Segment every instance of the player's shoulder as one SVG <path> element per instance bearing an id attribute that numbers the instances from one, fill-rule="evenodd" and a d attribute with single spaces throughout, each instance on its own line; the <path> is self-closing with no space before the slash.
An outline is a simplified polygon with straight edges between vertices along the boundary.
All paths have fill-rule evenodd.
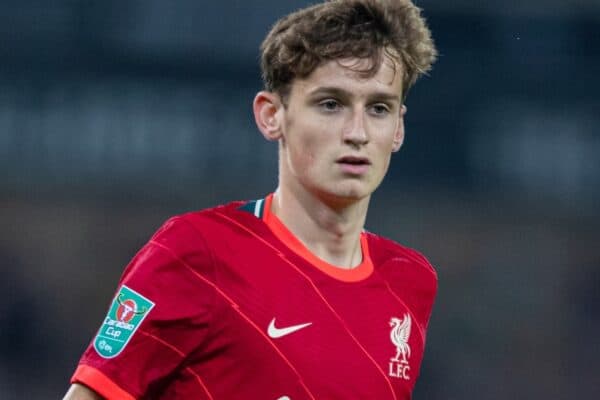
<path id="1" fill-rule="evenodd" d="M 372 258 L 380 264 L 390 261 L 409 261 L 414 267 L 419 269 L 424 272 L 431 273 L 437 281 L 437 273 L 434 267 L 422 253 L 414 249 L 401 244 L 389 238 L 367 231 L 365 231 L 369 242 L 369 248 Z"/>
<path id="2" fill-rule="evenodd" d="M 239 227 L 247 228 L 251 222 L 241 221 L 241 211 L 235 211 L 246 203 L 243 201 L 235 201 L 226 204 L 204 209 L 177 214 L 167 219 L 152 236 L 135 258 L 147 261 L 156 259 L 157 249 L 159 255 L 167 254 L 171 257 L 189 264 L 206 266 L 213 263 L 222 252 L 226 252 L 228 244 L 237 242 L 243 230 Z"/>

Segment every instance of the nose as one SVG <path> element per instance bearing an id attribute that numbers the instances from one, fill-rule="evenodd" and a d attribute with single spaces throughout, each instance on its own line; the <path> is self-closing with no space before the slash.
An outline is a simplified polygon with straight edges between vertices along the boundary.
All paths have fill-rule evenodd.
<path id="1" fill-rule="evenodd" d="M 356 146 L 360 146 L 365 144 L 369 142 L 368 136 L 365 125 L 365 120 L 364 115 L 362 111 L 355 110 L 349 117 L 344 126 L 343 137 L 344 142 L 351 145 Z"/>

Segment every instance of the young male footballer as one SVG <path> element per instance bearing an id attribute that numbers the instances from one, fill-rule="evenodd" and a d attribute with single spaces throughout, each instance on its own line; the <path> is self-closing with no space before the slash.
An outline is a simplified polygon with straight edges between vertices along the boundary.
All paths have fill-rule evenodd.
<path id="1" fill-rule="evenodd" d="M 166 222 L 133 259 L 125 270 L 105 319 L 80 361 L 65 399 L 256 399 L 266 400 L 341 399 L 410 399 L 423 359 L 426 331 L 437 287 L 436 273 L 426 259 L 416 252 L 363 229 L 371 195 L 385 176 L 392 154 L 400 149 L 404 138 L 404 98 L 419 76 L 429 70 L 437 54 L 420 10 L 408 0 L 333 0 L 295 12 L 277 21 L 261 46 L 261 63 L 265 89 L 257 94 L 252 105 L 257 126 L 267 140 L 279 142 L 279 179 L 277 189 L 260 200 L 237 202 L 175 217 Z"/>

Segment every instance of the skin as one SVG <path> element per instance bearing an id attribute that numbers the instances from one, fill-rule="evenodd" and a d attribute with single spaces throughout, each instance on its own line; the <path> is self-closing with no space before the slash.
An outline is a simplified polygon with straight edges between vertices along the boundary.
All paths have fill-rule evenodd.
<path id="1" fill-rule="evenodd" d="M 374 76 L 365 78 L 351 69 L 361 68 L 365 60 L 349 59 L 328 62 L 322 65 L 306 78 L 294 80 L 285 105 L 276 93 L 262 91 L 255 96 L 253 107 L 257 127 L 267 139 L 279 142 L 279 183 L 271 209 L 306 247 L 323 260 L 341 268 L 352 268 L 361 263 L 360 234 L 363 228 L 371 195 L 383 179 L 388 169 L 392 153 L 399 150 L 404 138 L 404 117 L 406 110 L 401 101 L 402 90 L 401 67 L 387 59 Z M 104 398 L 82 384 L 73 384 L 62 400 L 100 400 Z M 364 161 L 361 166 L 352 165 L 349 161 Z"/>
<path id="2" fill-rule="evenodd" d="M 293 81 L 286 103 L 275 93 L 260 91 L 254 99 L 254 112 L 258 127 L 267 139 L 279 142 L 279 185 L 274 198 L 272 210 L 306 247 L 323 260 L 342 268 L 356 267 L 362 260 L 359 238 L 363 228 L 371 195 L 383 179 L 388 169 L 392 153 L 399 150 L 404 138 L 404 117 L 406 109 L 402 104 L 402 80 L 401 67 L 388 58 L 373 77 L 365 77 L 356 72 L 369 60 L 345 59 L 328 62 L 318 67 L 306 78 Z M 360 167 L 349 165 L 351 160 L 367 161 Z"/>
<path id="3" fill-rule="evenodd" d="M 103 400 L 104 398 L 85 386 L 78 384 L 73 384 L 68 391 L 63 399 L 64 400 Z"/>

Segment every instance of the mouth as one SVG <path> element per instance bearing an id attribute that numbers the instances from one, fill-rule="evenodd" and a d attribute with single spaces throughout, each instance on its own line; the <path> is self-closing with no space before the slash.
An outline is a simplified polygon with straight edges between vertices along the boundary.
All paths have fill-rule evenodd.
<path id="1" fill-rule="evenodd" d="M 360 166 L 366 166 L 371 164 L 371 163 L 368 158 L 363 157 L 351 156 L 344 156 L 336 160 L 336 163 L 341 164 Z"/>
<path id="2" fill-rule="evenodd" d="M 336 160 L 336 162 L 341 168 L 344 174 L 355 177 L 360 176 L 364 176 L 369 170 L 371 163 L 369 159 L 364 157 L 350 156 L 344 156 Z"/>

